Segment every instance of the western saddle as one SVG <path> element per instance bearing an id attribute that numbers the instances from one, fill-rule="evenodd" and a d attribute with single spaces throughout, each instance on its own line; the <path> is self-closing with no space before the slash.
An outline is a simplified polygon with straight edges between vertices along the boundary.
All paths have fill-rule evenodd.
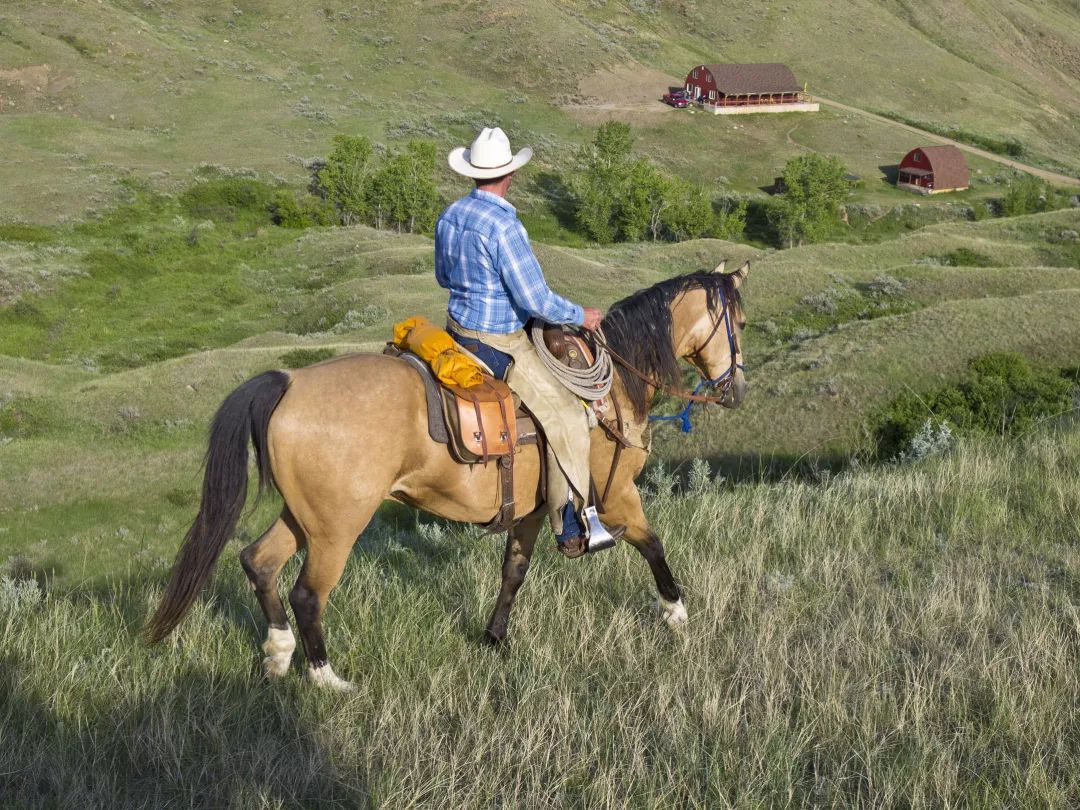
<path id="1" fill-rule="evenodd" d="M 527 445 L 537 445 L 540 467 L 540 492 L 546 491 L 546 454 L 543 446 L 544 438 L 532 417 L 514 396 L 506 383 L 493 377 L 485 367 L 482 385 L 466 388 L 443 384 L 436 377 L 427 362 L 415 354 L 388 342 L 383 353 L 406 361 L 419 373 L 425 386 L 429 435 L 432 440 L 446 445 L 452 457 L 462 464 L 485 464 L 495 460 L 500 470 L 500 507 L 494 519 L 484 526 L 489 533 L 508 531 L 515 522 L 514 475 L 514 457 Z M 551 353 L 567 365 L 579 367 L 591 365 L 592 355 L 585 341 L 554 326 L 548 326 L 544 332 L 545 342 Z"/>

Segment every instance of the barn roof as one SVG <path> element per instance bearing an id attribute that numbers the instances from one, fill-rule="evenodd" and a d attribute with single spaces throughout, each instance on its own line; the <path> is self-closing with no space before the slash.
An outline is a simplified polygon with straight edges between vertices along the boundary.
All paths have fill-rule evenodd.
<path id="1" fill-rule="evenodd" d="M 935 177 L 934 182 L 936 188 L 963 188 L 969 186 L 969 170 L 963 153 L 958 147 L 951 145 L 939 145 L 918 148 L 927 158 L 934 172 Z"/>
<path id="2" fill-rule="evenodd" d="M 802 89 L 788 65 L 777 63 L 759 63 L 757 64 L 717 64 L 704 66 L 713 76 L 719 91 L 726 95 L 735 94 L 748 94 L 797 92 Z"/>

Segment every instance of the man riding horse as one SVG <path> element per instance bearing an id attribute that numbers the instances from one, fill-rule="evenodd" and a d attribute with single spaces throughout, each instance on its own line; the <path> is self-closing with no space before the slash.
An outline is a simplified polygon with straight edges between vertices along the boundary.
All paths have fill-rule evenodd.
<path id="1" fill-rule="evenodd" d="M 688 620 L 680 588 L 666 560 L 664 546 L 645 515 L 635 481 L 649 456 L 648 413 L 654 394 L 661 390 L 689 400 L 738 407 L 746 391 L 740 337 L 745 323 L 739 289 L 749 270 L 749 263 L 730 273 L 698 270 L 663 280 L 613 303 L 603 322 L 605 344 L 618 368 L 609 394 L 616 422 L 605 421 L 591 433 L 581 403 L 551 379 L 520 328 L 528 315 L 596 328 L 600 311 L 578 307 L 549 291 L 513 207 L 504 200 L 512 172 L 530 158 L 529 149 L 514 155 L 500 130 L 485 130 L 470 149 L 450 154 L 451 166 L 480 182 L 477 190 L 442 213 L 438 228 L 437 274 L 450 289 L 450 324 L 461 341 L 501 373 L 514 358 L 508 381 L 541 421 L 558 460 L 547 467 L 561 481 L 544 491 L 541 457 L 536 443 L 518 443 L 510 496 L 520 516 L 508 529 L 499 592 L 483 637 L 491 643 L 505 643 L 514 598 L 526 577 L 542 522 L 549 512 L 565 553 L 579 555 L 582 544 L 576 511 L 593 478 L 599 495 L 599 516 L 626 529 L 621 539 L 641 553 L 653 574 L 661 617 L 672 628 Z M 303 551 L 303 564 L 288 596 L 311 682 L 330 689 L 352 689 L 331 667 L 323 626 L 325 609 L 358 539 L 385 500 L 391 499 L 449 520 L 489 526 L 498 510 L 499 465 L 462 463 L 429 432 L 431 411 L 423 376 L 405 358 L 356 352 L 300 369 L 266 371 L 244 382 L 225 398 L 211 423 L 200 507 L 178 553 L 164 594 L 145 631 L 149 641 L 160 641 L 177 627 L 192 607 L 237 527 L 249 488 L 249 460 L 252 448 L 260 488 L 276 488 L 282 499 L 281 515 L 239 555 L 267 624 L 262 667 L 268 679 L 287 674 L 297 642 L 277 582 L 286 561 Z M 682 390 L 682 359 L 694 366 L 704 381 L 692 393 Z M 574 489 L 573 504 L 565 510 L 568 486 Z M 374 609 L 362 599 L 353 609 Z"/>
<path id="2" fill-rule="evenodd" d="M 531 316 L 553 324 L 568 324 L 596 331 L 603 316 L 599 309 L 579 306 L 550 290 L 516 211 L 506 198 L 515 171 L 532 159 L 532 149 L 526 146 L 514 155 L 502 128 L 484 128 L 469 148 L 455 148 L 447 157 L 452 170 L 475 181 L 477 188 L 445 209 L 437 221 L 435 243 L 435 272 L 438 283 L 449 290 L 448 330 L 457 342 L 487 364 L 497 378 L 504 379 L 538 421 L 545 434 L 548 449 L 547 510 L 560 552 L 573 559 L 586 553 L 587 542 L 579 515 L 589 492 L 590 425 L 581 401 L 553 376 L 538 355 L 523 327 Z M 615 527 L 612 536 L 619 536 L 623 527 Z"/>

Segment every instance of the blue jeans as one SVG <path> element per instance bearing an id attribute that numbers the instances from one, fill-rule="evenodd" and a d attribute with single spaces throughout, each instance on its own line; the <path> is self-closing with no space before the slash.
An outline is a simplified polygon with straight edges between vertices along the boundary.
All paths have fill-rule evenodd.
<path id="1" fill-rule="evenodd" d="M 489 367 L 496 378 L 500 380 L 505 380 L 509 366 L 513 360 L 512 356 L 489 346 L 475 339 L 462 336 L 450 330 L 449 333 L 455 342 L 474 355 Z"/>

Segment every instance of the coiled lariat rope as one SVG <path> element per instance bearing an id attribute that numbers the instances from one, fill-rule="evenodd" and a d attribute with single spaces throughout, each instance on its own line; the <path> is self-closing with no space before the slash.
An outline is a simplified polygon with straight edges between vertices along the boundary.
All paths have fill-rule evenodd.
<path id="1" fill-rule="evenodd" d="M 544 337 L 543 322 L 533 321 L 530 334 L 535 348 L 542 361 L 556 379 L 577 396 L 588 401 L 595 401 L 608 395 L 613 383 L 614 371 L 611 356 L 604 346 L 602 331 L 597 330 L 600 339 L 592 343 L 594 362 L 586 368 L 576 369 L 564 364 L 548 350 Z"/>

